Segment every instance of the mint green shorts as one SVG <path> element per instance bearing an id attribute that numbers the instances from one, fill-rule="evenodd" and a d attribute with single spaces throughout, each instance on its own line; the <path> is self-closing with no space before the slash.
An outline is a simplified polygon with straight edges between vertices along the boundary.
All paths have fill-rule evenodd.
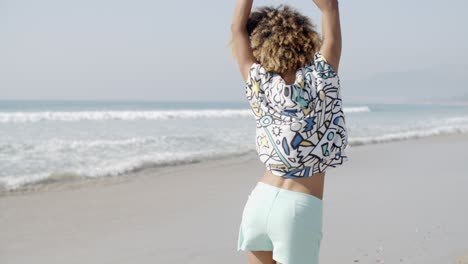
<path id="1" fill-rule="evenodd" d="M 283 264 L 319 264 L 319 251 L 322 238 L 322 212 L 323 204 L 322 200 L 312 195 L 300 192 L 292 191 L 276 187 L 272 185 L 261 182 L 257 182 L 255 188 L 251 191 L 243 210 L 241 223 L 239 228 L 238 243 L 238 247 L 237 251 L 272 251 L 273 259 Z"/>

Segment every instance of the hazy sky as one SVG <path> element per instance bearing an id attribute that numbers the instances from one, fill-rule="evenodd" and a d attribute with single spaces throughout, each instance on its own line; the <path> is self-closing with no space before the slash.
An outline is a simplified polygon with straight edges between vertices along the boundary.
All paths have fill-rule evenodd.
<path id="1" fill-rule="evenodd" d="M 126 1 L 82 0 L 78 1 L 56 0 L 0 0 L 0 99 L 63 99 L 156 100 L 217 100 L 244 101 L 243 82 L 236 64 L 230 57 L 230 51 L 227 46 L 230 26 L 235 0 L 225 1 L 216 0 L 194 1 L 158 1 L 140 0 Z M 393 0 L 361 0 L 345 1 L 341 0 L 340 6 L 343 46 L 340 68 L 340 76 L 345 94 L 354 94 L 345 81 L 367 80 L 388 73 L 442 67 L 468 68 L 468 34 L 467 1 Z M 321 33 L 321 15 L 311 0 L 305 1 L 289 1 L 288 3 L 311 17 Z M 286 1 L 254 1 L 254 5 L 279 4 Z M 376 86 L 376 96 L 380 92 Z"/>

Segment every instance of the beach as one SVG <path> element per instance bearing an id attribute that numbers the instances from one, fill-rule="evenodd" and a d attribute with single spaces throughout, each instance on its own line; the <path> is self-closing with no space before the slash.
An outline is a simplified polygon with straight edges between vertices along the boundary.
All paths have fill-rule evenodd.
<path id="1" fill-rule="evenodd" d="M 11 192 L 0 197 L 0 263 L 246 263 L 246 252 L 236 250 L 241 214 L 248 195 L 263 172 L 263 166 L 254 154 L 232 158 L 215 160 L 158 169 L 147 169 L 123 176 L 86 182 L 56 184 L 44 189 L 25 192 Z M 468 170 L 466 166 L 466 150 L 468 146 L 468 135 L 456 134 L 353 147 L 348 149 L 350 161 L 338 168 L 330 169 L 326 176 L 324 196 L 324 226 L 320 257 L 321 263 L 423 263 L 427 264 L 466 263 L 468 251 L 468 194 Z"/>

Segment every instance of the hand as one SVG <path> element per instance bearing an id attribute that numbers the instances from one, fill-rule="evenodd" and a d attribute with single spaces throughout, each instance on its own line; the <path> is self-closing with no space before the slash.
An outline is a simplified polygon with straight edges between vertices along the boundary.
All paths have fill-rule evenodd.
<path id="1" fill-rule="evenodd" d="M 332 10 L 338 6 L 338 0 L 313 0 L 313 1 L 319 9 L 323 12 L 327 11 Z"/>

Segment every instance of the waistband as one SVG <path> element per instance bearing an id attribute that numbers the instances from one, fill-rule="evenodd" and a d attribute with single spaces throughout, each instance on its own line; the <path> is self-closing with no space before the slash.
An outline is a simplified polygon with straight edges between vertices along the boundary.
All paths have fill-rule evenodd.
<path id="1" fill-rule="evenodd" d="M 262 182 L 258 181 L 256 185 L 252 192 L 253 193 L 260 191 L 263 193 L 267 193 L 276 194 L 283 196 L 290 197 L 290 198 L 301 202 L 306 203 L 313 205 L 322 205 L 323 201 L 317 197 L 310 194 L 305 193 L 296 191 L 289 190 L 281 188 Z"/>

